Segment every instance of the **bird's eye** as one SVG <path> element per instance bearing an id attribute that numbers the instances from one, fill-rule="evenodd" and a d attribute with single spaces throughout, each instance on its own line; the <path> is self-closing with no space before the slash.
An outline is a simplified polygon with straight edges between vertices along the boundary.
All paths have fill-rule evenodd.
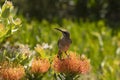
<path id="1" fill-rule="evenodd" d="M 64 32 L 64 35 L 69 37 L 70 36 L 68 32 Z"/>
<path id="2" fill-rule="evenodd" d="M 64 32 L 65 35 L 68 35 L 68 33 Z"/>

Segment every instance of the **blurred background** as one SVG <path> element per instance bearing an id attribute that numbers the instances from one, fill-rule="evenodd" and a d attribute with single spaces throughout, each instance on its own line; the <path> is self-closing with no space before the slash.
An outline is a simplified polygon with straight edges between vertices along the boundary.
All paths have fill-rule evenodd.
<path id="1" fill-rule="evenodd" d="M 20 17 L 22 21 L 22 26 L 14 35 L 10 36 L 7 40 L 12 44 L 18 42 L 20 43 L 29 45 L 30 49 L 34 49 L 35 45 L 38 44 L 44 44 L 42 43 L 52 46 L 52 49 L 48 50 L 48 55 L 55 55 L 55 52 L 56 54 L 58 49 L 57 46 L 57 40 L 60 38 L 61 34 L 53 29 L 53 28 L 57 27 L 65 29 L 69 31 L 71 35 L 73 42 L 70 48 L 71 51 L 75 51 L 79 54 L 84 54 L 90 59 L 91 63 L 91 70 L 89 74 L 85 75 L 81 75 L 80 80 L 119 80 L 120 78 L 120 0 L 9 0 L 12 1 L 15 8 L 17 14 L 16 16 Z M 4 0 L 0 0 L 0 5 L 4 4 Z M 51 77 L 48 75 L 46 75 L 46 77 Z"/>
<path id="2" fill-rule="evenodd" d="M 16 8 L 17 6 L 18 12 L 19 14 L 23 14 L 25 17 L 30 18 L 37 18 L 35 19 L 41 20 L 45 19 L 52 22 L 57 21 L 59 23 L 63 18 L 70 19 L 74 20 L 74 21 L 82 19 L 85 21 L 88 20 L 93 21 L 97 21 L 101 19 L 103 19 L 109 24 L 113 27 L 119 25 L 120 15 L 120 1 L 118 0 L 36 0 L 32 1 L 28 0 L 11 0 L 13 3 Z M 1 0 L 1 2 L 4 2 L 4 0 Z"/>

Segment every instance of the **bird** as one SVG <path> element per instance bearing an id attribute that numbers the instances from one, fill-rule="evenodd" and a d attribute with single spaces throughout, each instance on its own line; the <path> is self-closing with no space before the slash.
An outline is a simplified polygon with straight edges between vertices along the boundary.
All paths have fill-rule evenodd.
<path id="1" fill-rule="evenodd" d="M 61 54 L 64 52 L 67 56 L 67 50 L 69 49 L 70 45 L 72 42 L 72 40 L 70 38 L 70 33 L 68 31 L 62 30 L 58 28 L 54 28 L 57 30 L 61 32 L 62 32 L 63 35 L 62 38 L 61 37 L 58 41 L 58 52 L 57 56 L 60 60 L 61 58 Z"/>

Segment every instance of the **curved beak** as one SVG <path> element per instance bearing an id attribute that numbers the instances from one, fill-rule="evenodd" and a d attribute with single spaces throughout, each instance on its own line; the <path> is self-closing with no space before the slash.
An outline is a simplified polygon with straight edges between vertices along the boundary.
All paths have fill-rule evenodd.
<path id="1" fill-rule="evenodd" d="M 63 33 L 65 31 L 62 31 L 62 30 L 58 28 L 53 28 Z"/>

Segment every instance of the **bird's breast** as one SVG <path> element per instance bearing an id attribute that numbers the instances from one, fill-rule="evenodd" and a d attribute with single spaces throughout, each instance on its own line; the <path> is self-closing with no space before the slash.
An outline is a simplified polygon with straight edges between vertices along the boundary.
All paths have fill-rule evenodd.
<path id="1" fill-rule="evenodd" d="M 58 46 L 61 51 L 67 51 L 69 49 L 71 42 L 71 40 L 69 39 L 62 39 L 58 41 L 60 42 L 59 43 Z"/>

